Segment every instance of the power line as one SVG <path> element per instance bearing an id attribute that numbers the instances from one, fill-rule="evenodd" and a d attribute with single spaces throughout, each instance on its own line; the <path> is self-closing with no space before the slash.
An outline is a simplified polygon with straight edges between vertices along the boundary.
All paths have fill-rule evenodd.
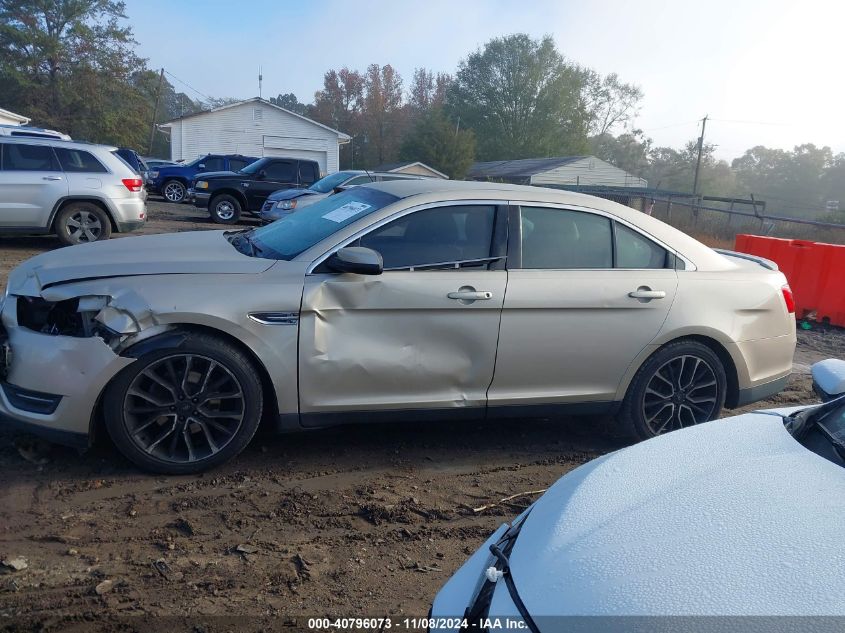
<path id="1" fill-rule="evenodd" d="M 215 99 L 201 92 L 186 82 L 165 69 L 165 73 L 197 94 L 204 98 L 204 100 L 210 103 Z"/>

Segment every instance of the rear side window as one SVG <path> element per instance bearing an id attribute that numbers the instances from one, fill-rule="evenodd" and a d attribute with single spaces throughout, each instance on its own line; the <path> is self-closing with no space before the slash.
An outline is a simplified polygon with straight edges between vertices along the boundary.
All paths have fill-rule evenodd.
<path id="1" fill-rule="evenodd" d="M 607 217 L 582 212 L 538 207 L 522 207 L 521 212 L 521 231 L 522 269 L 604 269 L 613 267 L 613 248 L 611 222 Z"/>
<path id="2" fill-rule="evenodd" d="M 18 144 L 9 143 L 3 145 L 3 156 L 2 169 L 6 171 L 61 171 L 51 146 Z"/>
<path id="3" fill-rule="evenodd" d="M 65 172 L 78 173 L 107 173 L 108 171 L 91 153 L 83 150 L 63 148 L 54 148 L 61 166 Z"/>
<path id="4" fill-rule="evenodd" d="M 644 236 L 617 222 L 615 231 L 616 243 L 616 252 L 617 256 L 616 263 L 616 268 L 645 269 L 666 268 L 668 263 L 668 255 L 667 251 Z"/>
<path id="5" fill-rule="evenodd" d="M 318 180 L 319 176 L 317 168 L 315 164 L 303 162 L 300 165 L 300 180 L 303 185 L 308 185 L 312 184 Z"/>

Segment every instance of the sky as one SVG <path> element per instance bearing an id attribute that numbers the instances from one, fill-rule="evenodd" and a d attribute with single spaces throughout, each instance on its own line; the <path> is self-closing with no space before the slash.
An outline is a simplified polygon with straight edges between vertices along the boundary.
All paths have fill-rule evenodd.
<path id="1" fill-rule="evenodd" d="M 303 102 L 311 103 L 327 69 L 346 67 L 363 70 L 371 63 L 394 65 L 408 84 L 417 66 L 454 74 L 460 61 L 491 38 L 520 31 L 535 37 L 551 35 L 565 58 L 604 74 L 616 71 L 623 81 L 640 85 L 645 95 L 635 124 L 658 145 L 678 147 L 699 136 L 701 117 L 709 115 L 705 139 L 717 145 L 716 157 L 730 160 L 756 144 L 787 149 L 804 142 L 830 146 L 836 152 L 845 151 L 845 81 L 841 80 L 843 56 L 842 31 L 845 20 L 845 2 L 810 0 L 710 0 L 701 3 L 688 0 L 580 0 L 427 0 L 423 2 L 407 0 L 250 0 L 127 0 L 126 10 L 141 54 L 152 68 L 166 68 L 175 87 L 191 96 L 248 98 L 258 95 L 258 67 L 263 66 L 263 97 L 292 92 Z"/>

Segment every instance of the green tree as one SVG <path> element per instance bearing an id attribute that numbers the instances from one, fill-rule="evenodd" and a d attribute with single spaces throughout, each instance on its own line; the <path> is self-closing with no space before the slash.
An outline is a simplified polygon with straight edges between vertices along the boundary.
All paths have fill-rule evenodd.
<path id="1" fill-rule="evenodd" d="M 590 153 L 636 176 L 644 177 L 649 168 L 651 147 L 652 142 L 650 138 L 645 137 L 641 130 L 634 130 L 615 137 L 607 132 L 590 138 Z"/>
<path id="2" fill-rule="evenodd" d="M 280 93 L 277 97 L 272 97 L 268 100 L 273 104 L 298 114 L 303 115 L 307 115 L 308 107 L 306 104 L 300 102 L 295 94 L 291 93 L 283 94 Z"/>
<path id="3" fill-rule="evenodd" d="M 476 135 L 479 159 L 488 160 L 551 156 L 584 153 L 588 147 L 587 136 L 589 121 L 586 101 L 581 94 L 585 87 L 585 74 L 576 66 L 565 61 L 549 35 L 536 41 L 523 33 L 492 39 L 460 63 L 455 79 L 447 93 L 447 101 L 450 112 L 455 118 L 460 117 L 460 126 L 472 128 Z"/>
<path id="4" fill-rule="evenodd" d="M 453 78 L 447 73 L 439 73 L 435 74 L 431 71 L 424 68 L 416 68 L 414 73 L 409 92 L 409 105 L 413 113 L 417 114 L 425 112 L 434 107 L 442 107 L 445 103 L 447 89 Z"/>
<path id="5" fill-rule="evenodd" d="M 449 120 L 442 107 L 433 107 L 418 117 L 401 147 L 400 159 L 411 161 L 421 161 L 431 166 L 455 179 L 462 179 L 474 161 L 475 147 L 475 138 L 471 130 L 458 130 L 455 123 Z"/>
<path id="6" fill-rule="evenodd" d="M 144 62 L 136 56 L 130 27 L 124 25 L 124 3 L 113 0 L 0 0 L 0 89 L 5 107 L 24 113 L 36 123 L 68 132 L 75 138 L 146 148 L 151 120 L 155 87 L 140 74 L 145 70 Z"/>

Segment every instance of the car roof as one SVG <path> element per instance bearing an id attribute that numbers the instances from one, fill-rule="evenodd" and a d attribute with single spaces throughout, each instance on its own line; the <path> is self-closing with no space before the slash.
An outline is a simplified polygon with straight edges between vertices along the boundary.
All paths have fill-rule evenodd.
<path id="1" fill-rule="evenodd" d="M 360 186 L 382 191 L 402 199 L 415 198 L 414 202 L 420 204 L 450 200 L 482 200 L 487 199 L 557 204 L 598 210 L 614 216 L 633 225 L 669 246 L 694 263 L 699 270 L 721 270 L 737 268 L 736 264 L 685 233 L 657 219 L 630 207 L 603 198 L 571 191 L 543 187 L 498 183 L 436 179 L 395 180 L 364 184 Z"/>
<path id="2" fill-rule="evenodd" d="M 0 136 L 0 142 L 7 143 L 41 144 L 71 148 L 89 150 L 93 148 L 98 148 L 110 151 L 117 151 L 117 146 L 92 143 L 87 141 L 58 139 L 42 137 L 14 136 Z"/>

